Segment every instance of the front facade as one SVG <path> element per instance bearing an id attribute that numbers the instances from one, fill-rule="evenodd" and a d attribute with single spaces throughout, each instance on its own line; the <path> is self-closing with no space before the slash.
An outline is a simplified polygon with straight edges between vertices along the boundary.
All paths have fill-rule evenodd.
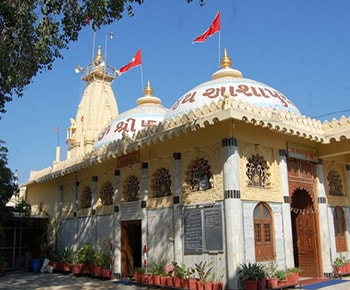
<path id="1" fill-rule="evenodd" d="M 323 122 L 303 116 L 290 100 L 278 91 L 264 84 L 243 77 L 240 71 L 231 68 L 231 61 L 225 50 L 220 70 L 214 73 L 209 81 L 202 83 L 179 98 L 171 108 L 162 107 L 160 99 L 154 96 L 150 81 L 135 108 L 120 114 L 110 85 L 118 75 L 117 71 L 99 64 L 103 58 L 100 48 L 96 59 L 83 73 L 83 80 L 88 82 L 75 118 L 68 129 L 69 152 L 66 160 L 60 162 L 59 149 L 51 167 L 32 173 L 27 183 L 21 186 L 27 200 L 32 206 L 33 214 L 49 216 L 52 241 L 61 251 L 66 245 L 76 248 L 86 243 L 96 244 L 108 241 L 112 250 L 112 267 L 115 278 L 131 276 L 135 267 L 143 266 L 146 258 L 148 264 L 162 261 L 169 263 L 175 261 L 191 266 L 200 261 L 212 262 L 216 279 L 224 282 L 226 289 L 239 289 L 237 273 L 241 263 L 275 261 L 280 268 L 298 266 L 303 269 L 302 275 L 309 277 L 331 276 L 333 260 L 341 255 L 350 258 L 350 150 L 350 118 Z"/>

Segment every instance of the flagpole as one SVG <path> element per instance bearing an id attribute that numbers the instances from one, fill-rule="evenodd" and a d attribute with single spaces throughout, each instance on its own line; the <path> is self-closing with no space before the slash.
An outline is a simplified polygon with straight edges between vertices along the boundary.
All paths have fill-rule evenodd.
<path id="1" fill-rule="evenodd" d="M 218 44 L 218 57 L 219 59 L 218 64 L 220 68 L 220 59 L 221 45 L 221 31 L 219 31 Z"/>
<path id="2" fill-rule="evenodd" d="M 93 37 L 92 52 L 92 63 L 94 59 L 94 51 L 95 43 L 96 35 L 96 31 L 94 31 Z"/>
<path id="3" fill-rule="evenodd" d="M 143 71 L 142 67 L 143 67 L 141 63 L 141 71 L 140 69 L 141 75 L 141 79 L 142 91 L 142 95 L 144 91 L 143 76 Z"/>

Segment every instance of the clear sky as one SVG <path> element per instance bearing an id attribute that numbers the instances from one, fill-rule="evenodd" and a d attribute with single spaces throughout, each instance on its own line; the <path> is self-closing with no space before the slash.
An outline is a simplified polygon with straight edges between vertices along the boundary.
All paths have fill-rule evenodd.
<path id="1" fill-rule="evenodd" d="M 30 170 L 39 170 L 50 166 L 54 160 L 57 143 L 62 147 L 61 161 L 67 158 L 65 140 L 70 118 L 75 118 L 77 109 L 85 84 L 74 71 L 76 65 L 87 66 L 100 44 L 109 65 L 119 68 L 129 62 L 138 49 L 142 50 L 142 67 L 135 67 L 114 81 L 113 88 L 118 104 L 120 113 L 136 106 L 136 100 L 143 95 L 143 88 L 150 79 L 155 95 L 161 99 L 164 106 L 169 107 L 188 90 L 203 82 L 208 81 L 219 66 L 219 54 L 226 48 L 235 68 L 240 70 L 244 77 L 262 82 L 280 91 L 292 101 L 304 115 L 324 120 L 350 115 L 350 0 L 207 0 L 203 8 L 195 1 L 188 5 L 185 0 L 146 0 L 141 6 L 135 5 L 133 18 L 126 15 L 119 21 L 95 33 L 95 48 L 93 44 L 94 34 L 91 27 L 84 28 L 77 42 L 71 44 L 69 49 L 63 52 L 64 59 L 55 61 L 53 70 L 44 72 L 36 77 L 25 91 L 24 97 L 7 104 L 7 111 L 0 121 L 0 139 L 5 140 L 8 150 L 9 166 L 12 171 L 18 170 L 20 183 L 28 181 Z M 221 14 L 221 31 L 208 38 L 206 42 L 193 44 L 192 40 L 208 28 L 219 10 Z M 54 133 L 56 125 L 60 127 L 59 134 Z M 110 32 L 115 33 L 112 40 L 108 36 Z"/>

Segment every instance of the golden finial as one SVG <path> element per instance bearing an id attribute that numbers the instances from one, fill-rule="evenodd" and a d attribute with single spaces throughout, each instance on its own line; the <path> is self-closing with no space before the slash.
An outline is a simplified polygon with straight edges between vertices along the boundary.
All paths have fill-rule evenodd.
<path id="1" fill-rule="evenodd" d="M 104 59 L 103 59 L 101 46 L 98 46 L 97 54 L 95 58 L 94 63 L 95 65 L 99 65 L 104 62 Z"/>
<path id="2" fill-rule="evenodd" d="M 232 63 L 231 59 L 230 58 L 227 54 L 227 51 L 225 47 L 224 52 L 224 56 L 221 60 L 221 67 L 231 67 Z"/>
<path id="3" fill-rule="evenodd" d="M 147 86 L 144 91 L 145 95 L 152 96 L 153 92 L 153 90 L 150 84 L 150 80 L 148 80 Z"/>

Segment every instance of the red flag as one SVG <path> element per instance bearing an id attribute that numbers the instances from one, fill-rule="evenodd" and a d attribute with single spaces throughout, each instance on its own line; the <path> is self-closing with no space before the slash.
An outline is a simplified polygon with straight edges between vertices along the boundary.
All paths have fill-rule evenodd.
<path id="1" fill-rule="evenodd" d="M 218 11 L 216 16 L 209 28 L 202 34 L 193 40 L 193 42 L 202 42 L 206 41 L 206 39 L 214 34 L 218 31 L 220 31 L 220 11 Z"/>
<path id="2" fill-rule="evenodd" d="M 87 17 L 86 21 L 87 25 L 90 25 L 91 18 L 89 17 Z"/>
<path id="3" fill-rule="evenodd" d="M 141 49 L 139 49 L 136 53 L 131 61 L 126 65 L 120 68 L 120 73 L 122 73 L 126 72 L 131 68 L 142 64 L 141 55 Z"/>
<path id="4" fill-rule="evenodd" d="M 56 134 L 59 130 L 60 129 L 59 126 L 56 126 L 54 131 Z"/>

